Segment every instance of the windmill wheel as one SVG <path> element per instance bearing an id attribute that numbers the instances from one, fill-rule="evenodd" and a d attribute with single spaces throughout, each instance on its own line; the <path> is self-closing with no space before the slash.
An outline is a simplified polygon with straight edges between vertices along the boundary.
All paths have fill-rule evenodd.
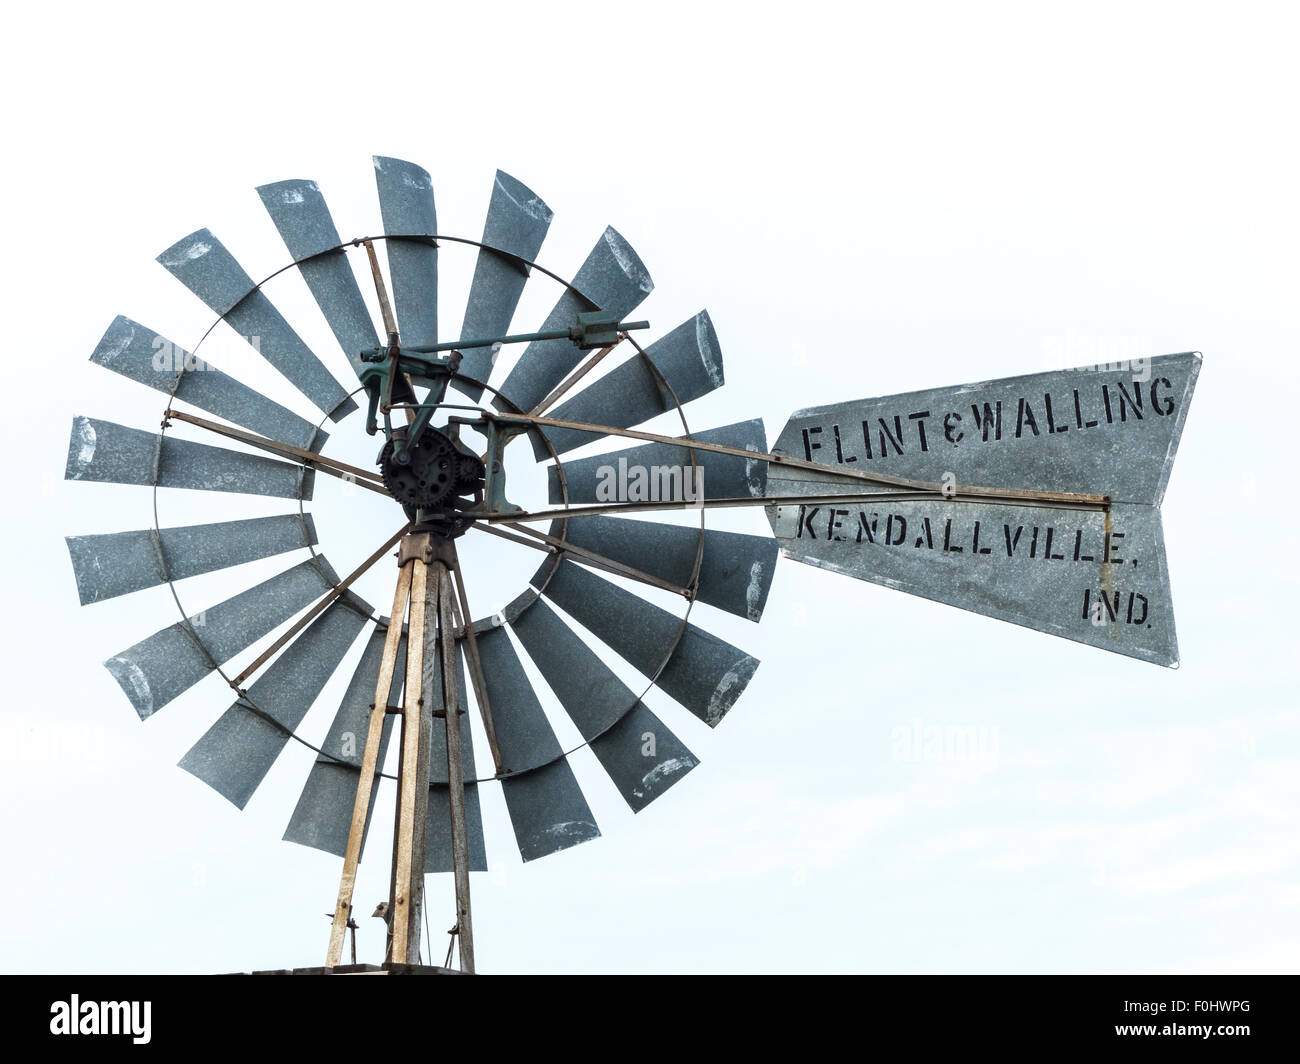
<path id="1" fill-rule="evenodd" d="M 364 756 L 344 738 L 366 734 L 390 623 L 350 589 L 354 577 L 392 552 L 397 535 L 343 580 L 317 546 L 310 503 L 318 473 L 350 480 L 361 503 L 390 508 L 396 530 L 407 516 L 441 514 L 450 536 L 480 525 L 485 465 L 443 422 L 430 427 L 399 469 L 390 439 L 376 471 L 347 466 L 327 455 L 328 432 L 362 432 L 362 407 L 386 346 L 347 257 L 384 249 L 391 283 L 391 321 L 403 351 L 438 344 L 438 257 L 449 244 L 478 255 L 460 334 L 464 341 L 507 336 L 528 280 L 542 273 L 561 293 L 537 333 L 564 331 L 586 314 L 619 324 L 654 288 L 636 253 L 613 228 L 606 230 L 570 282 L 535 263 L 553 213 L 529 188 L 498 171 L 479 241 L 438 234 L 430 175 L 410 162 L 374 159 L 383 233 L 345 243 L 316 184 L 296 179 L 257 190 L 296 267 L 363 388 L 341 384 L 215 235 L 205 229 L 182 238 L 157 260 L 242 337 L 256 337 L 259 355 L 321 412 L 314 423 L 202 360 L 201 342 L 190 353 L 124 316 L 111 323 L 91 361 L 167 395 L 163 429 L 151 432 L 91 417 L 74 419 L 66 477 L 154 488 L 155 520 L 151 528 L 67 538 L 82 604 L 169 584 L 180 607 L 185 579 L 259 559 L 308 551 L 308 556 L 258 584 L 161 628 L 105 662 L 142 720 L 214 672 L 237 692 L 231 704 L 180 763 L 241 809 L 262 783 L 355 643 L 365 645 L 283 837 L 343 856 Z M 496 529 L 545 553 L 530 586 L 499 613 L 471 624 L 500 760 L 497 773 L 520 854 L 526 862 L 596 838 L 598 826 L 514 645 L 517 640 L 631 809 L 640 811 L 698 764 L 688 747 L 641 700 L 654 684 L 712 728 L 727 713 L 752 676 L 758 661 L 689 620 L 695 601 L 757 622 L 767 596 L 779 548 L 774 539 L 705 529 L 702 509 L 698 528 L 599 514 L 557 515 L 544 532 L 494 520 Z M 620 361 L 593 382 L 582 382 L 584 351 L 570 338 L 535 339 L 494 387 L 495 347 L 465 344 L 445 382 L 488 417 L 543 411 L 557 420 L 626 429 L 676 410 L 682 437 L 761 453 L 767 445 L 760 420 L 692 433 L 681 407 L 724 384 L 719 346 L 708 313 L 702 312 L 643 348 L 620 329 L 608 345 Z M 653 441 L 564 464 L 559 457 L 601 436 L 581 429 L 521 424 L 538 461 L 547 461 L 551 504 L 600 503 L 608 464 L 690 469 L 708 497 L 763 497 L 767 467 L 739 456 Z M 158 525 L 159 489 L 189 488 L 293 500 L 299 512 L 178 527 Z M 425 871 L 452 870 L 445 749 L 434 729 Z M 471 774 L 464 780 L 470 869 L 487 868 L 477 788 L 490 782 Z M 612 575 L 678 593 L 684 607 L 680 617 L 608 578 Z M 644 677 L 640 695 L 616 675 L 592 646 L 601 643 Z M 291 619 L 289 631 L 236 674 L 232 662 Z M 406 639 L 402 636 L 388 704 L 401 705 Z M 416 400 L 395 392 L 382 398 L 385 416 Z M 457 623 L 461 691 L 469 632 Z M 461 728 L 463 759 L 474 765 L 470 728 Z M 378 765 L 391 735 L 391 715 L 384 725 Z M 436 390 L 440 382 L 415 376 L 409 383 Z M 380 280 L 379 298 L 387 317 L 390 299 Z M 158 350 L 177 352 L 160 370 Z"/>

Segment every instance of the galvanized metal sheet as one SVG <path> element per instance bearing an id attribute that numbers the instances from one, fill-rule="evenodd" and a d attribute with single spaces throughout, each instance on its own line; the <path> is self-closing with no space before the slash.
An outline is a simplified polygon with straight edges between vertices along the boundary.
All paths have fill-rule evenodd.
<path id="1" fill-rule="evenodd" d="M 385 241 L 391 282 L 394 310 L 402 343 L 408 346 L 437 344 L 437 249 L 431 240 L 389 238 Z M 428 172 L 413 163 L 375 155 L 373 162 L 385 234 L 432 237 L 438 232 L 431 178 Z"/>
<path id="2" fill-rule="evenodd" d="M 563 520 L 554 521 L 549 534 L 682 587 L 688 584 L 692 575 L 701 534 L 700 528 L 634 520 L 622 517 L 591 516 L 569 521 L 566 533 Z M 696 600 L 756 622 L 760 620 L 774 574 L 779 548 L 774 538 L 704 529 Z"/>
<path id="3" fill-rule="evenodd" d="M 491 628 L 476 638 L 489 695 L 498 744 L 507 773 L 518 773 L 502 779 L 504 796 L 519 850 L 525 862 L 598 838 L 600 831 L 508 635 L 504 628 Z"/>
<path id="4" fill-rule="evenodd" d="M 538 600 L 516 617 L 511 625 L 523 646 L 629 806 L 638 812 L 699 764 L 697 759 L 665 724 L 638 699 L 544 601 Z"/>
<path id="5" fill-rule="evenodd" d="M 309 774 L 283 838 L 342 857 L 346 849 L 382 655 L 387 635 L 387 624 L 375 626 L 321 748 L 330 757 L 318 756 Z M 404 635 L 399 644 L 393 680 L 385 705 L 399 704 L 405 668 L 406 644 Z M 385 715 L 382 729 L 377 764 L 383 766 L 396 715 Z M 376 803 L 372 800 L 367 814 L 362 850 Z"/>
<path id="6" fill-rule="evenodd" d="M 425 865 L 426 873 L 453 872 L 450 798 L 448 788 L 447 741 L 445 718 L 434 716 L 430 733 L 429 768 L 430 790 L 427 815 Z M 465 817 L 470 871 L 487 871 L 487 864 L 480 805 L 477 784 L 465 784 Z M 460 703 L 460 735 L 464 779 L 473 779 L 475 775 L 470 715 L 473 711 L 466 685 L 463 658 L 457 653 L 458 699 Z M 423 697 L 436 713 L 445 709 L 442 686 L 441 659 L 431 643 L 424 654 Z M 426 634 L 432 633 L 432 614 L 426 622 Z"/>
<path id="7" fill-rule="evenodd" d="M 252 494 L 296 499 L 311 500 L 315 471 L 262 456 L 233 451 L 163 435 L 156 477 L 159 486 Z M 140 485 L 154 484 L 154 467 L 159 435 L 79 415 L 73 421 L 65 470 L 65 479 Z"/>
<path id="8" fill-rule="evenodd" d="M 216 665 L 224 663 L 333 588 L 339 582 L 336 574 L 323 555 L 307 560 L 243 592 L 160 631 L 104 662 L 142 719 L 148 717 L 207 675 Z"/>
<path id="9" fill-rule="evenodd" d="M 563 758 L 526 773 L 502 780 L 503 792 L 519 852 L 525 863 L 598 838 L 600 832 L 569 763 Z"/>
<path id="10" fill-rule="evenodd" d="M 1116 366 L 1083 368 L 802 411 L 787 425 L 776 446 L 786 453 L 856 468 L 956 485 L 1110 494 L 1110 513 L 969 501 L 965 499 L 771 507 L 767 512 L 775 534 L 791 558 L 1150 662 L 1176 666 L 1178 653 L 1159 511 L 1200 363 L 1199 355 L 1185 354 Z M 773 467 L 767 488 L 772 495 L 824 495 L 861 491 L 864 485 Z"/>
<path id="11" fill-rule="evenodd" d="M 319 452 L 329 435 L 312 423 L 227 375 L 151 330 L 123 316 L 117 316 L 90 357 L 92 362 L 269 438 Z"/>
<path id="12" fill-rule="evenodd" d="M 546 415 L 552 418 L 624 428 L 631 428 L 675 407 L 674 399 L 683 405 L 724 385 L 723 364 L 719 345 L 708 311 L 703 311 L 646 348 L 643 356 L 638 353 Z M 550 427 L 544 431 L 557 452 L 564 453 L 602 438 L 602 434 Z M 541 461 L 550 455 L 538 435 L 531 435 L 536 458 Z M 669 388 L 664 388 L 648 361 L 660 372 Z"/>
<path id="13" fill-rule="evenodd" d="M 710 726 L 714 728 L 734 704 L 758 668 L 758 660 L 689 622 L 682 628 L 682 619 L 568 559 L 558 564 L 542 593 L 677 701 Z M 532 582 L 540 587 L 553 565 L 548 562 Z M 671 650 L 671 655 L 662 671 L 658 671 Z"/>
<path id="14" fill-rule="evenodd" d="M 681 478 L 690 469 L 692 477 L 702 477 L 703 499 L 734 498 L 762 498 L 767 490 L 768 462 L 665 444 L 649 443 L 562 463 L 570 503 L 654 501 L 666 474 L 676 471 Z M 761 418 L 712 429 L 692 432 L 691 439 L 759 452 L 766 452 L 766 438 Z M 557 505 L 563 502 L 557 470 L 552 466 L 548 469 L 549 501 Z"/>
<path id="15" fill-rule="evenodd" d="M 345 354 L 358 374 L 365 368 L 359 352 L 380 346 L 380 341 L 351 266 L 343 250 L 325 253 L 342 243 L 328 207 L 316 183 L 308 180 L 288 180 L 258 187 L 257 191 L 293 258 L 298 261 L 298 269 Z"/>
<path id="16" fill-rule="evenodd" d="M 1157 508 L 1139 504 L 1115 504 L 1110 514 L 976 503 L 887 502 L 873 505 L 775 507 L 774 532 L 789 558 L 1160 665 L 1177 666 L 1178 653 L 1160 516 Z"/>
<path id="17" fill-rule="evenodd" d="M 476 639 L 490 698 L 499 747 L 505 770 L 511 773 L 524 771 L 550 762 L 562 756 L 563 750 L 549 723 L 505 629 L 493 626 L 479 633 Z"/>
<path id="18" fill-rule="evenodd" d="M 373 612 L 370 606 L 349 591 L 345 592 L 291 642 L 248 689 L 247 696 L 238 698 L 179 762 L 179 766 L 200 779 L 242 810 L 259 786 Z"/>
<path id="19" fill-rule="evenodd" d="M 488 247 L 479 250 L 461 332 L 462 339 L 482 339 L 507 335 L 517 306 L 528 277 L 528 268 L 521 260 L 535 261 L 554 214 L 534 192 L 509 175 L 497 170 L 482 239 Z M 492 370 L 495 354 L 491 347 L 461 347 L 464 357 L 460 371 L 464 376 L 487 383 Z M 457 388 L 476 402 L 481 395 L 482 388 L 458 382 Z"/>
<path id="20" fill-rule="evenodd" d="M 1115 502 L 1161 504 L 1201 362 L 1200 354 L 1187 353 L 1125 363 L 1044 373 L 826 406 L 795 412 L 775 443 L 774 452 L 833 466 L 940 482 L 948 472 L 959 485 L 1109 494 Z M 802 484 L 806 477 L 793 469 L 771 469 L 769 493 L 809 493 L 824 490 Z"/>
<path id="21" fill-rule="evenodd" d="M 160 529 L 148 529 L 107 534 L 66 537 L 82 605 L 90 604 L 161 584 L 169 578 L 178 580 L 302 548 L 318 542 L 313 520 L 309 513 Z"/>
<path id="22" fill-rule="evenodd" d="M 566 289 L 538 331 L 545 332 L 576 326 L 579 314 L 598 309 L 615 314 L 622 320 L 653 291 L 653 282 L 639 258 L 623 237 L 611 227 L 606 230 L 571 282 L 578 292 Z M 500 389 L 505 398 L 526 412 L 534 408 L 587 355 L 568 339 L 530 342 Z M 500 410 L 509 405 L 498 398 L 493 402 Z"/>
<path id="23" fill-rule="evenodd" d="M 224 245 L 208 229 L 201 229 L 177 242 L 156 258 L 161 264 L 224 320 L 251 346 L 330 419 L 337 422 L 357 408 L 354 401 L 260 290 Z"/>

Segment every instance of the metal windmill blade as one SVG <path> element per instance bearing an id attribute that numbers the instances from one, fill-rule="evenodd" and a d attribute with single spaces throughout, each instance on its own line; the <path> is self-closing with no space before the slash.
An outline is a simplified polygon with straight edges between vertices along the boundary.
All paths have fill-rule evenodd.
<path id="1" fill-rule="evenodd" d="M 519 854 L 527 862 L 599 837 L 600 829 L 543 701 L 554 699 L 631 809 L 639 812 L 698 765 L 689 745 L 641 700 L 653 684 L 709 727 L 716 726 L 751 680 L 758 661 L 706 631 L 706 609 L 759 620 L 778 553 L 774 540 L 707 529 L 610 517 L 527 526 L 496 475 L 505 446 L 527 435 L 558 503 L 602 497 L 590 458 L 564 465 L 560 455 L 680 408 L 724 384 L 719 341 L 705 311 L 643 348 L 628 335 L 647 323 L 622 320 L 652 291 L 648 273 L 622 235 L 608 228 L 570 283 L 534 263 L 553 216 L 540 197 L 508 174 L 495 174 L 481 240 L 438 234 L 431 178 L 414 164 L 380 156 L 373 160 L 383 232 L 345 243 L 317 183 L 294 179 L 261 186 L 257 193 L 370 405 L 366 423 L 344 421 L 357 404 L 225 246 L 206 229 L 180 240 L 158 260 L 243 337 L 327 419 L 384 437 L 378 470 L 354 468 L 324 454 L 330 436 L 320 426 L 204 361 L 201 341 L 188 351 L 124 316 L 111 322 L 91 361 L 168 397 L 162 430 L 150 432 L 91 417 L 74 418 L 66 477 L 138 486 L 296 499 L 299 513 L 68 537 L 80 599 L 85 605 L 167 584 L 181 603 L 186 579 L 305 549 L 281 573 L 163 626 L 105 663 L 143 720 L 216 671 L 234 691 L 227 709 L 194 743 L 180 765 L 237 806 L 245 807 L 314 710 L 324 687 L 359 640 L 363 650 L 304 783 L 284 837 L 345 858 L 330 963 L 351 910 L 350 889 L 391 748 L 399 764 L 390 960 L 415 959 L 423 872 L 452 871 L 457 882 L 462 966 L 473 966 L 467 873 L 488 867 L 478 788 L 500 783 Z M 342 478 L 391 514 L 400 532 L 344 578 L 317 552 L 317 525 L 307 510 L 317 473 Z M 495 616 L 472 619 L 454 541 L 472 527 L 491 525 L 504 538 L 547 555 L 528 588 Z M 762 499 L 764 463 L 665 444 L 633 459 L 695 470 L 716 490 Z M 459 340 L 438 342 L 438 258 L 449 246 L 476 258 Z M 391 616 L 381 617 L 350 585 L 397 546 L 398 580 Z M 558 290 L 551 312 L 534 333 L 510 335 L 525 286 L 539 277 Z M 761 421 L 692 434 L 680 417 L 684 437 L 764 450 Z M 433 423 L 449 385 L 475 400 L 488 391 L 493 407 Z M 373 321 L 347 253 L 364 246 L 383 320 Z M 552 409 L 610 430 L 544 428 L 512 420 Z M 495 772 L 476 777 L 470 711 L 480 718 Z M 524 351 L 499 387 L 491 382 L 502 345 L 519 343 Z M 684 607 L 674 613 L 629 590 L 639 585 L 676 594 Z M 488 437 L 488 452 L 477 456 L 460 439 L 469 427 Z M 610 665 L 618 659 L 645 681 L 633 691 Z M 373 251 L 385 245 L 390 291 Z M 543 690 L 529 677 L 526 658 L 542 677 Z M 431 389 L 418 403 L 411 382 Z"/>

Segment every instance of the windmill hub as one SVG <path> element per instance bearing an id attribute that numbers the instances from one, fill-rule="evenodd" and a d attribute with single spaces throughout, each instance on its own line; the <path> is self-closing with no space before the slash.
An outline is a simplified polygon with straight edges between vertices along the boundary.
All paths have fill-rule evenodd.
<path id="1" fill-rule="evenodd" d="M 472 496 L 484 487 L 486 470 L 481 459 L 444 433 L 427 425 L 414 443 L 405 443 L 405 428 L 395 428 L 381 451 L 379 464 L 384 484 L 390 495 L 404 507 L 413 520 L 421 510 L 425 520 L 457 527 L 453 534 L 458 535 L 468 528 L 470 521 L 460 517 L 458 503 L 464 496 Z"/>

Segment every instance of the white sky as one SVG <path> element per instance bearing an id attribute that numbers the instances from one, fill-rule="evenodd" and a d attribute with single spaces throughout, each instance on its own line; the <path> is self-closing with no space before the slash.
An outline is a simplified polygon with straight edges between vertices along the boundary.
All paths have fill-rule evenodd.
<path id="1" fill-rule="evenodd" d="M 1198 349 L 1206 358 L 1163 511 L 1183 667 L 1164 670 L 782 560 L 761 626 L 701 611 L 693 619 L 763 659 L 753 685 L 714 733 L 660 696 L 647 698 L 703 761 L 687 779 L 634 819 L 586 754 L 574 759 L 605 837 L 523 867 L 498 792 L 483 797 L 492 871 L 472 884 L 479 967 L 486 971 L 1293 971 L 1299 945 L 1297 799 L 1295 494 L 1287 490 L 1299 351 L 1295 26 L 1280 5 L 766 5 L 236 4 L 25 6 L 10 12 L 3 84 L 4 323 L 13 383 L 4 429 L 10 506 L 3 524 L 5 725 L 0 760 L 7 856 L 0 879 L 0 970 L 225 972 L 321 962 L 340 862 L 279 840 L 312 755 L 292 747 L 242 814 L 174 764 L 231 700 L 211 676 L 142 725 L 100 662 L 176 618 L 164 588 L 81 610 L 62 536 L 148 526 L 149 490 L 62 482 L 68 426 L 77 413 L 153 428 L 163 398 L 86 362 L 112 316 L 122 312 L 191 347 L 211 317 L 152 257 L 190 230 L 210 226 L 256 278 L 288 259 L 252 188 L 292 176 L 318 180 L 344 237 L 380 230 L 369 155 L 409 158 L 433 173 L 441 230 L 477 239 L 495 167 L 531 185 L 557 213 L 541 261 L 569 276 L 608 222 L 637 248 L 658 285 L 640 311 L 660 334 L 707 306 L 726 358 L 727 387 L 688 409 L 695 428 L 763 416 L 770 441 L 796 408 L 1119 358 Z M 392 516 L 321 484 L 314 509 L 325 553 L 343 573 L 393 530 Z M 974 761 L 896 759 L 896 734 L 917 725 L 983 728 L 997 755 Z M 465 539 L 476 613 L 511 598 L 541 556 L 504 560 Z M 163 524 L 288 512 L 283 503 L 175 492 L 161 500 Z M 344 381 L 348 369 L 296 276 L 268 291 Z M 196 610 L 285 567 L 277 559 L 181 586 Z M 456 328 L 472 261 L 443 254 L 442 329 Z M 388 891 L 381 844 L 363 867 L 356 908 L 366 914 Z M 330 453 L 374 460 L 357 415 L 334 432 Z M 436 956 L 452 919 L 445 877 L 429 880 Z M 268 382 L 230 338 L 205 351 L 220 367 Z M 321 736 L 338 702 L 330 687 L 303 729 Z M 532 284 L 520 312 L 539 322 L 555 293 Z M 362 959 L 378 959 L 380 922 L 362 919 Z M 766 533 L 758 511 L 723 519 L 717 526 Z M 362 592 L 387 613 L 387 571 Z"/>

